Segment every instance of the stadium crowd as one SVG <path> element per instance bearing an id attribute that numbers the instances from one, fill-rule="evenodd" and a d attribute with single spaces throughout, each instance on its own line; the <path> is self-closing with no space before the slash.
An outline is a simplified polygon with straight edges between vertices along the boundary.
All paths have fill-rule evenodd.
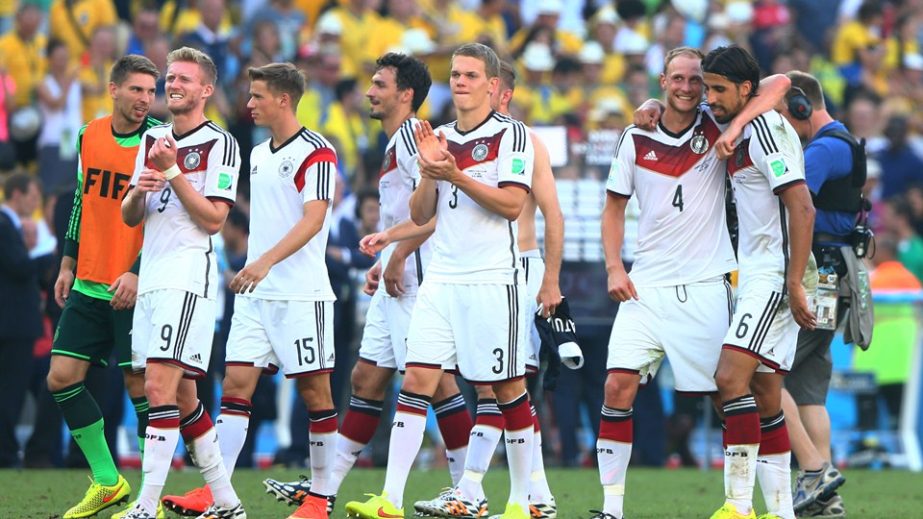
<path id="1" fill-rule="evenodd" d="M 368 300 L 361 292 L 362 280 L 375 260 L 359 250 L 359 238 L 380 231 L 378 177 L 389 136 L 369 117 L 366 96 L 379 57 L 391 51 L 416 56 L 428 65 L 434 83 L 416 116 L 438 125 L 455 119 L 448 82 L 451 54 L 463 43 L 482 42 L 515 66 L 518 79 L 509 114 L 531 126 L 563 128 L 555 177 L 560 185 L 605 180 L 617 136 L 632 122 L 633 112 L 649 98 L 660 98 L 658 81 L 667 51 L 683 45 L 707 51 L 734 44 L 750 50 L 765 75 L 807 70 L 821 82 L 828 111 L 867 145 L 869 180 L 864 188 L 881 254 L 873 259 L 873 288 L 916 290 L 923 274 L 923 0 L 711 0 L 523 1 L 478 0 L 153 0 L 0 0 L 0 169 L 4 183 L 3 203 L 22 220 L 22 236 L 40 275 L 41 305 L 28 294 L 3 295 L 16 303 L 16 313 L 4 301 L 0 346 L 30 344 L 29 351 L 0 350 L 0 390 L 10 396 L 2 402 L 0 466 L 48 467 L 81 464 L 79 449 L 69 448 L 70 460 L 63 459 L 60 412 L 46 385 L 52 339 L 62 309 L 55 303 L 54 287 L 77 186 L 77 135 L 84 124 L 114 110 L 108 86 L 112 65 L 125 54 L 146 55 L 160 71 L 151 117 L 169 121 L 164 82 L 169 51 L 184 46 L 200 49 L 216 62 L 218 83 L 206 107 L 206 117 L 235 137 L 240 148 L 240 180 L 237 196 L 216 244 L 223 283 L 208 378 L 197 382 L 205 408 L 214 412 L 235 299 L 227 285 L 246 264 L 250 214 L 249 151 L 271 135 L 250 116 L 250 68 L 290 61 L 306 74 L 307 86 L 296 111 L 299 124 L 328 138 L 338 157 L 326 262 L 336 300 L 333 323 L 337 362 L 331 381 L 334 403 L 341 410 L 349 406 L 349 374 L 355 360 Z M 605 377 L 605 352 L 613 307 L 592 309 L 601 319 L 584 319 L 574 310 L 587 363 L 579 372 L 561 372 L 556 393 L 532 395 L 548 430 L 546 448 L 553 464 L 574 465 L 595 461 L 578 432 L 596 436 Z M 664 419 L 659 392 L 643 389 L 635 406 L 635 427 L 642 429 L 633 455 L 641 462 L 661 466 L 670 452 L 682 464 L 696 464 L 687 442 L 700 404 L 677 403 L 674 416 Z M 275 381 L 263 376 L 253 396 L 253 423 L 283 418 L 291 424 L 290 446 L 274 456 L 277 463 L 303 464 L 307 454 L 307 410 L 277 404 Z M 588 218 L 564 207 L 567 229 L 563 277 L 601 261 L 597 210 L 593 237 L 576 232 Z M 122 420 L 123 404 L 119 372 L 94 367 L 86 383 L 102 406 L 111 439 Z M 899 415 L 903 374 L 886 370 L 884 356 L 864 359 L 867 369 L 889 372 L 878 380 L 893 417 Z M 14 433 L 27 392 L 35 395 L 34 429 L 20 460 Z M 30 322 L 41 322 L 37 332 L 22 332 Z M 632 248 L 627 243 L 622 257 L 630 263 Z M 237 466 L 254 462 L 244 453 Z M 254 437 L 243 451 L 252 453 Z"/>

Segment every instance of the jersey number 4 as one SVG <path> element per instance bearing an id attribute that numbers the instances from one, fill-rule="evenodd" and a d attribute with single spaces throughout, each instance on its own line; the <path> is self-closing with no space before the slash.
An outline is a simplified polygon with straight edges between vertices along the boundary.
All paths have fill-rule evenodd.
<path id="1" fill-rule="evenodd" d="M 683 199 L 682 184 L 678 184 L 672 202 L 672 206 L 677 208 L 682 213 L 684 205 Z"/>

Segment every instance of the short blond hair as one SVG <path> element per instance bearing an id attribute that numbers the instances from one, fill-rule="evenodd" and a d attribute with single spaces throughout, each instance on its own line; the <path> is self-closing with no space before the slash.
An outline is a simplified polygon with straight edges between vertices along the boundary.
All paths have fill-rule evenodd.
<path id="1" fill-rule="evenodd" d="M 698 49 L 690 47 L 677 47 L 667 52 L 664 58 L 663 67 L 663 74 L 666 74 L 669 65 L 675 57 L 684 56 L 700 60 L 704 60 L 704 54 Z"/>
<path id="2" fill-rule="evenodd" d="M 205 53 L 197 49 L 189 47 L 182 47 L 172 51 L 168 54 L 167 63 L 168 67 L 176 62 L 186 62 L 198 64 L 208 84 L 214 85 L 217 79 L 217 69 L 213 60 Z"/>

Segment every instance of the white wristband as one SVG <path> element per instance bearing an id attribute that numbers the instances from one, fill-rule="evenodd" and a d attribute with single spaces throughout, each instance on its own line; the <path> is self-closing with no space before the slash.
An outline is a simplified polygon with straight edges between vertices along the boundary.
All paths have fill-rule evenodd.
<path id="1" fill-rule="evenodd" d="M 180 175 L 182 170 L 175 164 L 163 172 L 166 180 L 169 181 Z"/>

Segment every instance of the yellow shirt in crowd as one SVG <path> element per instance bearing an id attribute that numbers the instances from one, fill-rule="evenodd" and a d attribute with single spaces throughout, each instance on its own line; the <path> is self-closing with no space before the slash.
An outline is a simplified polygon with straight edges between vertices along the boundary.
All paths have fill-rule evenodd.
<path id="1" fill-rule="evenodd" d="M 70 52 L 72 62 L 78 63 L 86 50 L 94 32 L 101 27 L 114 25 L 117 20 L 116 12 L 112 0 L 75 0 L 69 11 L 65 0 L 54 0 L 51 6 L 49 15 L 50 35 L 64 42 Z"/>
<path id="2" fill-rule="evenodd" d="M 86 66 L 81 68 L 78 74 L 78 79 L 81 85 L 91 88 L 98 88 L 102 86 L 101 92 L 95 94 L 91 94 L 84 90 L 82 96 L 82 113 L 84 121 L 90 121 L 96 118 L 103 116 L 112 112 L 113 108 L 113 102 L 107 89 L 109 72 L 113 64 L 111 61 L 106 63 L 101 67 Z"/>
<path id="3" fill-rule="evenodd" d="M 11 30 L 0 38 L 0 67 L 5 68 L 16 84 L 16 92 L 13 98 L 16 109 L 33 103 L 36 89 L 44 77 L 47 65 L 45 57 L 46 37 L 38 33 L 31 42 L 24 42 L 17 36 L 16 32 Z"/>

